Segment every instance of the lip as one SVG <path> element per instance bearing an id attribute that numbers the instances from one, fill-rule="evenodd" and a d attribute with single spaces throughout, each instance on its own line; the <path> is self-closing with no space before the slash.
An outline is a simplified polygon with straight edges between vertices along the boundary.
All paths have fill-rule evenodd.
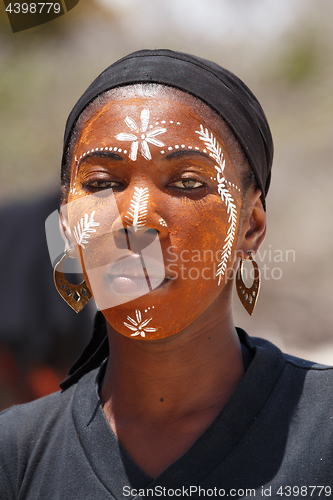
<path id="1" fill-rule="evenodd" d="M 132 297 L 138 297 L 146 294 L 151 293 L 162 288 L 172 280 L 170 278 L 166 278 L 161 282 L 160 280 L 154 284 L 153 280 L 150 281 L 151 289 L 148 288 L 148 284 L 146 279 L 144 278 L 117 276 L 109 279 L 109 285 L 112 290 L 116 295 Z"/>
<path id="2" fill-rule="evenodd" d="M 159 262 L 151 258 L 142 258 L 138 253 L 133 255 L 122 257 L 110 265 L 107 271 L 106 276 L 110 287 L 114 294 L 132 297 L 137 297 L 143 295 L 162 287 L 172 278 L 165 276 L 164 262 Z M 145 266 L 143 269 L 142 260 Z M 147 274 L 149 282 L 146 277 Z"/>
<path id="3" fill-rule="evenodd" d="M 121 276 L 108 276 L 108 282 L 111 289 L 113 293 L 117 295 L 133 297 L 133 298 L 147 293 L 149 292 L 148 284 L 145 277 Z"/>
<path id="4" fill-rule="evenodd" d="M 159 262 L 156 260 L 149 257 L 147 258 L 143 258 L 138 254 L 133 254 L 133 255 L 122 257 L 111 264 L 107 271 L 107 275 L 110 279 L 118 277 L 123 277 L 144 278 L 145 274 L 144 270 L 146 270 L 149 280 L 163 280 L 166 274 L 165 271 L 164 262 Z M 144 262 L 144 268 L 143 267 Z"/>

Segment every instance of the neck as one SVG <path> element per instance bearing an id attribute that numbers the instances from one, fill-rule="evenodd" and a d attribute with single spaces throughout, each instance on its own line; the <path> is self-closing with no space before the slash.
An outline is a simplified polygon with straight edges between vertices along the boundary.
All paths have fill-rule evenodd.
<path id="1" fill-rule="evenodd" d="M 125 337 L 108 326 L 110 350 L 110 355 L 100 395 L 108 418 L 114 420 L 131 417 L 132 421 L 144 420 L 159 421 L 184 417 L 190 413 L 203 411 L 214 407 L 213 413 L 217 415 L 231 395 L 244 374 L 244 369 L 240 344 L 232 319 L 230 307 L 225 314 L 212 314 L 209 309 L 193 323 L 180 332 L 167 338 L 153 341 L 143 341 Z"/>

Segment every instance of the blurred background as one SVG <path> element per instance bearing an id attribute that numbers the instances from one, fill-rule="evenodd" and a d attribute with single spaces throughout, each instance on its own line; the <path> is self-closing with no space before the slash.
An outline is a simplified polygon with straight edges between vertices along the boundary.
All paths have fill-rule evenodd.
<path id="1" fill-rule="evenodd" d="M 267 202 L 268 231 L 265 243 L 256 259 L 262 270 L 262 289 L 254 316 L 250 318 L 235 297 L 236 324 L 247 330 L 250 335 L 266 337 L 288 353 L 333 365 L 333 273 L 331 263 L 333 251 L 332 197 L 333 177 L 333 34 L 332 30 L 333 4 L 331 0 L 135 0 L 80 0 L 79 4 L 67 14 L 42 26 L 13 34 L 6 16 L 4 4 L 0 3 L 0 222 L 0 408 L 35 398 L 57 389 L 57 384 L 90 336 L 93 312 L 92 307 L 81 316 L 71 311 L 53 289 L 52 270 L 47 254 L 44 232 L 44 220 L 57 206 L 59 194 L 59 172 L 65 121 L 73 105 L 92 80 L 111 63 L 130 52 L 144 48 L 167 48 L 192 53 L 215 61 L 231 70 L 244 80 L 261 102 L 270 124 L 275 144 L 275 156 L 271 188 Z"/>

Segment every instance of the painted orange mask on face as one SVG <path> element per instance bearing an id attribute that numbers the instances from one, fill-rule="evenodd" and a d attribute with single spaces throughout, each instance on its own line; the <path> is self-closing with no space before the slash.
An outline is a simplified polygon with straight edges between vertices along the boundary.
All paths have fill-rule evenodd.
<path id="1" fill-rule="evenodd" d="M 197 114 L 195 106 L 177 98 L 163 95 L 150 97 L 110 98 L 84 124 L 74 149 L 72 164 L 72 175 L 67 215 L 73 238 L 80 254 L 85 277 L 97 303 L 108 321 L 117 331 L 126 336 L 148 340 L 162 338 L 175 334 L 198 318 L 218 297 L 224 286 L 235 248 L 241 202 L 239 179 L 216 128 L 212 127 L 207 117 Z"/>

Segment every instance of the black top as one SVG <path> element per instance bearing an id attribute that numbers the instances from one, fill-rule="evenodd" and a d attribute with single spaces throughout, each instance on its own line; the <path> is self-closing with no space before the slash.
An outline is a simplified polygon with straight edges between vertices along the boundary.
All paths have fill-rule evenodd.
<path id="1" fill-rule="evenodd" d="M 230 495 L 234 498 L 263 497 L 263 486 L 267 496 L 277 499 L 289 496 L 293 498 L 333 498 L 331 487 L 333 480 L 333 404 L 332 391 L 333 369 L 286 355 L 268 341 L 249 337 L 243 331 L 239 331 L 241 339 L 253 355 L 253 359 L 244 377 L 215 421 L 183 456 L 167 468 L 157 479 L 153 480 L 137 466 L 119 442 L 110 427 L 103 411 L 98 394 L 98 386 L 104 367 L 93 370 L 67 389 L 28 404 L 11 408 L 0 414 L 0 499 L 51 500 L 149 498 L 170 497 L 175 496 L 199 498 L 199 486 L 214 497 Z"/>

